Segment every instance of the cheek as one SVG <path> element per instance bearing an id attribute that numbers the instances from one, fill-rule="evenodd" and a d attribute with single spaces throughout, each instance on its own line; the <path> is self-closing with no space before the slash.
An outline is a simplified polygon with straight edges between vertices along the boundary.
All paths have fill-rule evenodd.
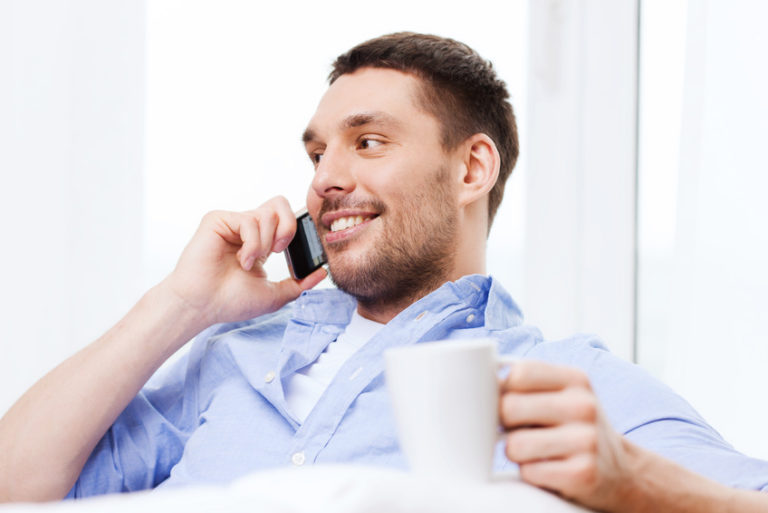
<path id="1" fill-rule="evenodd" d="M 320 208 L 322 201 L 320 197 L 315 194 L 311 186 L 306 197 L 306 207 L 310 215 L 314 219 Z"/>

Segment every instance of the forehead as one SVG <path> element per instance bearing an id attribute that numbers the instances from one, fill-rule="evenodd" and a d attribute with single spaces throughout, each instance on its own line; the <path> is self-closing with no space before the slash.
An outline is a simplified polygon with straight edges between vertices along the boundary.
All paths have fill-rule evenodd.
<path id="1" fill-rule="evenodd" d="M 419 105 L 419 96 L 421 85 L 420 79 L 411 74 L 395 70 L 374 68 L 363 68 L 350 74 L 341 75 L 330 87 L 321 100 L 314 115 L 310 121 L 308 131 L 314 133 L 331 130 L 340 126 L 349 125 L 349 119 L 369 113 L 377 113 L 379 117 L 394 124 L 404 125 L 428 121 L 437 121 Z"/>

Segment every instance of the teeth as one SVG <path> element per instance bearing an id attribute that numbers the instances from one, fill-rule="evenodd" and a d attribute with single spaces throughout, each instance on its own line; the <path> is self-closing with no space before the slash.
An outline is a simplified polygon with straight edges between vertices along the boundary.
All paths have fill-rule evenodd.
<path id="1" fill-rule="evenodd" d="M 357 216 L 352 216 L 339 218 L 335 220 L 331 223 L 331 231 L 333 232 L 340 231 L 346 229 L 351 228 L 362 223 L 363 221 L 369 219 L 359 215 Z"/>

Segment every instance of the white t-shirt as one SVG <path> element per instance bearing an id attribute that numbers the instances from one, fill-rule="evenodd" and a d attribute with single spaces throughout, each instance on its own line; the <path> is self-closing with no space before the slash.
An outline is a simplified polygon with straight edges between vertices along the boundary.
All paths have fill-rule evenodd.
<path id="1" fill-rule="evenodd" d="M 343 333 L 324 350 L 315 362 L 299 370 L 286 380 L 284 389 L 286 401 L 289 409 L 301 423 L 305 420 L 341 367 L 353 354 L 377 333 L 385 325 L 380 323 L 364 318 L 355 309 L 349 324 Z"/>

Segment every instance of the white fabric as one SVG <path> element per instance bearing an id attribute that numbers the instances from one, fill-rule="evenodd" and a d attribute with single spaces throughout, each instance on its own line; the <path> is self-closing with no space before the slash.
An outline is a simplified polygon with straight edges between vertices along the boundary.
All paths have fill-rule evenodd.
<path id="1" fill-rule="evenodd" d="M 320 465 L 314 467 L 274 469 L 246 476 L 227 486 L 190 487 L 104 496 L 80 500 L 38 504 L 16 504 L 0 505 L 0 513 L 33 513 L 172 512 L 199 513 L 217 511 L 232 513 L 360 513 L 473 513 L 479 511 L 486 513 L 534 512 L 539 513 L 566 513 L 587 511 L 539 489 L 522 482 L 511 475 L 488 483 L 449 482 L 410 474 L 398 471 L 368 467 L 341 465 L 334 466 Z"/>
<path id="2" fill-rule="evenodd" d="M 293 374 L 285 383 L 285 397 L 290 411 L 299 422 L 304 422 L 342 365 L 361 347 L 377 333 L 385 325 L 365 318 L 355 310 L 349 324 L 344 332 L 324 350 L 315 362 Z"/>

